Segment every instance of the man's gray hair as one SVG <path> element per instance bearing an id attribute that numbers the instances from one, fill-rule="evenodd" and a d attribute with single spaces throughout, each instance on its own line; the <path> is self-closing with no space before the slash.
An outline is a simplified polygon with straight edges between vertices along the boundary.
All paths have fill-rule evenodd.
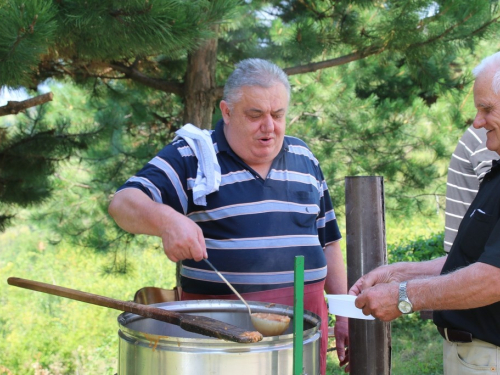
<path id="1" fill-rule="evenodd" d="M 483 59 L 472 71 L 475 78 L 476 78 L 481 74 L 488 68 L 493 67 L 496 69 L 492 82 L 492 89 L 494 93 L 498 95 L 500 92 L 500 52 L 491 55 Z"/>
<path id="2" fill-rule="evenodd" d="M 288 100 L 290 100 L 290 85 L 286 73 L 278 66 L 266 60 L 255 58 L 251 58 L 240 61 L 237 65 L 235 69 L 228 78 L 224 87 L 223 98 L 231 108 L 233 104 L 241 99 L 241 88 L 245 86 L 257 86 L 265 88 L 269 88 L 279 83 L 283 83 L 288 95 Z"/>

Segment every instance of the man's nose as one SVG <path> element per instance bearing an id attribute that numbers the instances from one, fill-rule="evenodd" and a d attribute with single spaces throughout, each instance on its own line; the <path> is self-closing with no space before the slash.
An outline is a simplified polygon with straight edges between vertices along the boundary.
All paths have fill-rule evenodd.
<path id="1" fill-rule="evenodd" d="M 263 120 L 261 124 L 261 131 L 267 133 L 272 132 L 274 128 L 274 122 L 272 117 L 269 113 L 268 115 L 264 116 Z"/>
<path id="2" fill-rule="evenodd" d="M 473 127 L 477 129 L 478 129 L 484 126 L 486 121 L 485 120 L 483 115 L 478 111 L 474 119 L 473 123 Z"/>

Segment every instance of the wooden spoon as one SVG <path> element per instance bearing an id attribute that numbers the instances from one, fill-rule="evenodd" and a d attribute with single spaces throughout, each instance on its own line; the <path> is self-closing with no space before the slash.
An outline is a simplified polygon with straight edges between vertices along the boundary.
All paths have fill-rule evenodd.
<path id="1" fill-rule="evenodd" d="M 35 281 L 28 280 L 14 277 L 10 277 L 7 284 L 23 288 L 46 293 L 87 303 L 115 309 L 121 311 L 133 313 L 145 317 L 162 321 L 179 326 L 184 330 L 212 337 L 240 343 L 252 343 L 261 341 L 263 337 L 259 332 L 251 331 L 246 331 L 241 328 L 207 317 L 175 312 L 151 306 L 126 301 L 122 301 L 110 298 L 67 288 Z"/>

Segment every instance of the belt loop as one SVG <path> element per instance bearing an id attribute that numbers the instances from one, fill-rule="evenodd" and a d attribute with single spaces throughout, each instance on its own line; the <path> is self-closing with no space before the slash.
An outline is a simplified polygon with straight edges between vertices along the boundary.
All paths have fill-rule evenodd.
<path id="1" fill-rule="evenodd" d="M 448 342 L 450 342 L 449 338 L 448 337 L 448 329 L 446 328 L 444 328 L 445 337 Z"/>

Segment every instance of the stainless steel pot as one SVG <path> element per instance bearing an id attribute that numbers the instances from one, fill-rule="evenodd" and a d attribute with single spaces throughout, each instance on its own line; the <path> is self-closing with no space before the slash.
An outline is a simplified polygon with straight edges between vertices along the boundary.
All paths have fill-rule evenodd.
<path id="1" fill-rule="evenodd" d="M 247 375 L 290 375 L 293 371 L 293 308 L 285 305 L 272 305 L 249 301 L 252 311 L 289 315 L 292 321 L 287 331 L 280 336 L 266 337 L 260 342 L 249 344 L 242 344 L 216 339 L 185 331 L 174 325 L 128 313 L 123 313 L 118 317 L 119 329 L 119 356 L 118 375 Z M 198 300 L 163 303 L 152 305 L 168 310 L 205 316 L 250 330 L 254 330 L 245 305 L 239 301 L 215 300 Z M 315 314 L 304 310 L 303 353 L 303 375 L 319 375 L 320 318 Z"/>

